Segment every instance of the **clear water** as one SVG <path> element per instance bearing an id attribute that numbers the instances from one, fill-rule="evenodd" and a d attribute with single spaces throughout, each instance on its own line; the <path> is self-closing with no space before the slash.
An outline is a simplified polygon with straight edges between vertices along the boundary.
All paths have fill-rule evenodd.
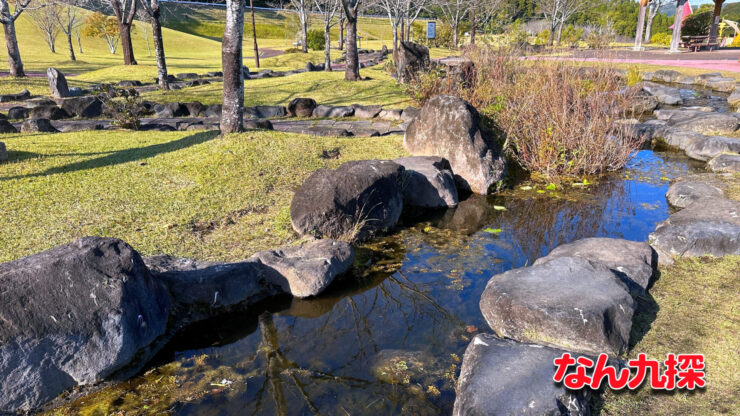
<path id="1" fill-rule="evenodd" d="M 488 330 L 477 303 L 491 275 L 529 264 L 559 245 L 587 237 L 603 236 L 645 241 L 656 225 L 670 214 L 665 198 L 669 180 L 693 170 L 687 158 L 675 154 L 641 151 L 624 172 L 600 179 L 599 183 L 558 192 L 517 189 L 498 197 L 470 197 L 457 208 L 428 221 L 413 223 L 394 235 L 368 244 L 357 253 L 360 267 L 318 299 L 305 300 L 289 299 L 270 305 L 271 314 L 229 316 L 191 330 L 158 359 L 167 363 L 137 378 L 72 404 L 72 410 L 101 405 L 109 412 L 137 409 L 164 410 L 181 415 L 309 415 L 450 414 L 454 400 L 454 385 L 464 350 L 474 332 Z"/>

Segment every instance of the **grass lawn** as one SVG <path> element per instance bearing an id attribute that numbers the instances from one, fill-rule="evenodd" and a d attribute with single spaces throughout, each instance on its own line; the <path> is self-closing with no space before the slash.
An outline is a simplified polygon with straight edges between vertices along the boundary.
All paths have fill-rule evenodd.
<path id="1" fill-rule="evenodd" d="M 0 164 L 0 213 L 0 262 L 9 261 L 90 235 L 116 237 L 128 242 L 143 254 L 164 253 L 201 259 L 233 261 L 243 259 L 257 251 L 291 243 L 297 239 L 290 226 L 289 205 L 294 191 L 311 172 L 322 167 L 335 167 L 346 161 L 373 158 L 391 159 L 404 155 L 400 136 L 373 138 L 321 138 L 272 132 L 254 132 L 218 139 L 215 132 L 91 132 L 46 135 L 2 135 L 9 151 L 9 160 Z M 335 161 L 321 158 L 322 151 L 339 148 L 342 156 Z"/>

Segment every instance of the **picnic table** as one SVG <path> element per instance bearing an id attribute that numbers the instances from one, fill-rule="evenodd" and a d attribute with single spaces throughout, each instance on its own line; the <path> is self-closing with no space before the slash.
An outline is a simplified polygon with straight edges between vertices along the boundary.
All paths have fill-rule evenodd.
<path id="1" fill-rule="evenodd" d="M 682 36 L 681 46 L 687 48 L 693 52 L 697 52 L 704 48 L 708 48 L 710 52 L 715 48 L 719 47 L 719 43 L 717 42 L 716 38 L 712 40 L 707 34 L 702 36 Z"/>

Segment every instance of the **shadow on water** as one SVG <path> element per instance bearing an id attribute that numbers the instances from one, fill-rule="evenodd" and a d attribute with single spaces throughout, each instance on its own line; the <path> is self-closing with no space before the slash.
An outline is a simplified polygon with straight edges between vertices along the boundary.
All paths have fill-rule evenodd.
<path id="1" fill-rule="evenodd" d="M 186 415 L 359 414 L 450 414 L 455 397 L 454 388 L 463 352 L 475 332 L 489 330 L 477 305 L 490 276 L 529 264 L 559 245 L 587 237 L 606 236 L 646 242 L 651 231 L 670 214 L 664 196 L 670 179 L 692 170 L 687 160 L 670 154 L 641 151 L 625 171 L 599 179 L 597 185 L 553 191 L 515 189 L 494 197 L 470 196 L 457 208 L 422 219 L 406 220 L 406 226 L 391 236 L 380 238 L 358 248 L 355 267 L 349 275 L 335 282 L 325 294 L 313 299 L 282 299 L 269 305 L 268 313 L 226 316 L 184 332 L 159 358 L 165 365 L 153 371 L 157 379 L 171 377 L 178 382 L 163 400 L 172 413 Z M 632 345 L 640 340 L 656 317 L 658 307 L 650 296 L 639 299 L 640 309 L 633 330 Z M 142 404 L 147 395 L 130 388 L 109 411 Z M 138 385 L 144 385 L 155 376 L 142 375 Z"/>

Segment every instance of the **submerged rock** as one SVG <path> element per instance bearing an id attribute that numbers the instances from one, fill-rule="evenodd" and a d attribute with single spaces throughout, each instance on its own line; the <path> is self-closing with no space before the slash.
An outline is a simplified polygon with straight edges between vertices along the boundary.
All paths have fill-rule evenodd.
<path id="1" fill-rule="evenodd" d="M 443 95 L 432 98 L 424 105 L 417 117 L 412 120 L 406 131 L 404 139 L 404 148 L 413 155 L 439 156 L 449 160 L 459 188 L 485 195 L 503 179 L 505 174 L 505 162 L 502 156 L 501 146 L 495 141 L 491 134 L 481 129 L 479 113 L 471 105 L 459 98 L 452 96 Z"/>
<path id="2" fill-rule="evenodd" d="M 458 205 L 458 194 L 455 184 L 454 177 L 449 162 L 443 158 L 430 156 L 416 156 L 397 159 L 394 161 L 405 168 L 405 177 L 403 193 L 405 207 L 436 208 L 454 207 Z"/>
<path id="3" fill-rule="evenodd" d="M 626 287 L 615 274 L 604 264 L 576 257 L 558 257 L 537 265 L 508 271 L 491 278 L 481 298 L 480 307 L 485 319 L 493 330 L 500 336 L 523 342 L 532 342 L 586 352 L 618 355 L 625 351 L 628 345 L 633 314 L 634 302 Z"/>
<path id="4" fill-rule="evenodd" d="M 608 267 L 632 290 L 641 294 L 645 293 L 657 266 L 657 256 L 649 244 L 645 243 L 609 238 L 586 238 L 572 243 L 559 246 L 552 251 L 548 256 L 539 259 L 533 264 L 538 265 L 559 257 L 579 257 L 602 263 Z"/>
<path id="5" fill-rule="evenodd" d="M 591 393 L 588 389 L 573 391 L 553 382 L 554 369 L 553 360 L 561 356 L 567 351 L 547 347 L 504 340 L 490 334 L 478 334 L 473 338 L 464 355 L 453 412 L 453 416 L 482 415 L 590 415 L 589 404 Z"/>
<path id="6" fill-rule="evenodd" d="M 125 368 L 130 375 L 147 362 L 153 352 L 151 345 L 165 332 L 170 306 L 166 290 L 152 276 L 137 252 L 119 239 L 87 237 L 75 242 L 18 260 L 0 265 L 0 347 L 0 413 L 33 410 L 72 387 L 98 382 Z"/>

